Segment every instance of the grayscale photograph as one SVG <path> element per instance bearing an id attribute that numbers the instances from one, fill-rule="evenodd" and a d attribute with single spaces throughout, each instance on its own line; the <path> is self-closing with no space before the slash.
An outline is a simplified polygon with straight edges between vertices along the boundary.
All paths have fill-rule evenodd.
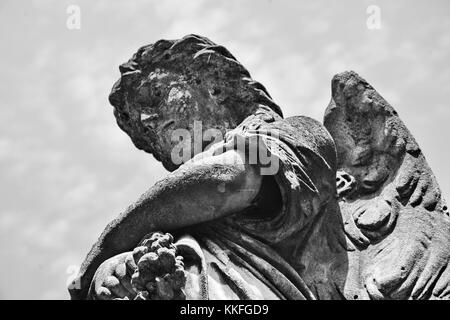
<path id="1" fill-rule="evenodd" d="M 269 300 L 450 300 L 450 215 L 446 200 L 450 192 L 450 105 L 450 2 L 446 0 L 347 0 L 343 1 L 245 0 L 62 0 L 4 0 L 0 2 L 1 71 L 0 91 L 3 105 L 0 120 L 0 300 L 177 300 L 169 310 L 175 316 L 225 317 L 231 315 L 275 316 L 284 304 L 271 304 Z M 260 302 L 210 303 L 204 300 L 251 300 Z M 154 301 L 151 309 L 163 303 Z"/>

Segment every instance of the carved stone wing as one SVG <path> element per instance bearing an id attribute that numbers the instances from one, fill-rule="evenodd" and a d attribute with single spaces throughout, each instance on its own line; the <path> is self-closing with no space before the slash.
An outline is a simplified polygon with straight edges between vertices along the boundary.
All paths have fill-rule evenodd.
<path id="1" fill-rule="evenodd" d="M 422 298 L 448 298 L 450 294 L 450 271 L 448 266 L 450 253 L 450 220 L 448 210 L 435 177 L 428 165 L 419 146 L 396 112 L 374 88 L 354 72 L 345 72 L 335 76 L 332 81 L 332 98 L 324 116 L 324 124 L 335 140 L 338 157 L 338 170 L 337 182 L 339 202 L 345 230 L 348 239 L 349 261 L 348 286 L 345 290 L 355 292 L 355 297 L 367 295 L 371 298 L 417 299 Z"/>

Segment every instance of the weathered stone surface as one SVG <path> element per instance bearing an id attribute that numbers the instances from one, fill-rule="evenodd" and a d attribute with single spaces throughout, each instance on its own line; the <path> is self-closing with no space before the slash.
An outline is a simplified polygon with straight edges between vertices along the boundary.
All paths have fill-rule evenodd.
<path id="1" fill-rule="evenodd" d="M 131 138 L 137 147 L 151 153 L 171 172 L 180 166 L 172 161 L 172 151 L 181 142 L 172 140 L 174 130 L 187 129 L 191 138 L 181 141 L 191 149 L 190 157 L 203 150 L 210 141 L 204 141 L 196 151 L 199 137 L 208 129 L 215 129 L 223 137 L 228 129 L 233 129 L 249 115 L 260 121 L 281 119 L 281 110 L 272 100 L 263 86 L 250 78 L 248 71 L 224 48 L 201 36 L 190 35 L 178 40 L 160 40 L 154 44 L 143 47 L 126 63 L 120 66 L 121 77 L 112 90 L 110 98 L 118 124 Z M 118 217 L 109 223 L 83 262 L 77 281 L 81 287 L 71 289 L 71 296 L 76 299 L 85 298 L 97 268 L 106 260 L 117 254 L 133 249 L 145 234 L 166 229 L 157 226 L 179 226 L 187 223 L 192 225 L 216 217 L 225 208 L 240 207 L 244 198 L 251 202 L 250 197 L 258 192 L 259 187 L 254 187 L 249 183 L 254 182 L 258 185 L 258 180 L 251 167 L 243 175 L 242 168 L 226 165 L 227 159 L 219 156 L 213 159 L 222 159 L 224 163 L 213 163 L 209 166 L 187 166 L 159 181 Z M 102 298 L 110 297 L 118 288 L 111 290 L 101 287 L 102 280 L 94 280 L 94 287 L 98 285 Z M 106 263 L 98 275 L 107 277 L 111 263 Z M 201 122 L 200 132 L 194 130 L 196 121 Z M 124 264 L 123 259 L 113 259 L 114 264 Z M 239 193 L 240 188 L 247 191 Z M 233 195 L 231 200 L 226 195 Z"/>
<path id="2" fill-rule="evenodd" d="M 134 299 L 145 300 L 184 300 L 186 297 L 184 291 L 186 280 L 182 256 L 176 256 L 177 249 L 173 242 L 173 236 L 169 234 L 163 234 L 156 232 L 147 236 L 140 246 L 134 249 L 133 254 L 134 262 L 137 266 L 131 278 L 131 284 L 135 292 L 137 293 Z"/>
<path id="3" fill-rule="evenodd" d="M 450 219 L 448 210 L 434 175 L 429 167 L 419 146 L 393 108 L 363 79 L 354 72 L 345 72 L 335 76 L 332 81 L 332 100 L 326 111 L 324 122 L 335 140 L 338 156 L 338 166 L 341 185 L 340 207 L 345 223 L 345 230 L 351 241 L 349 248 L 354 252 L 349 254 L 350 260 L 349 279 L 353 277 L 360 278 L 360 281 L 353 281 L 354 285 L 345 289 L 355 292 L 355 296 L 367 290 L 369 297 L 378 299 L 385 298 L 405 299 L 410 298 L 448 298 L 450 277 L 449 264 Z M 351 188 L 341 180 L 348 181 L 353 180 Z"/>
<path id="4" fill-rule="evenodd" d="M 115 84 L 109 97 L 110 102 L 114 107 L 114 113 L 118 124 L 131 138 L 136 147 L 152 154 L 171 172 L 178 167 L 170 160 L 170 152 L 175 144 L 171 140 L 172 129 L 188 129 L 191 133 L 191 143 L 194 144 L 194 121 L 201 121 L 203 128 L 218 128 L 225 136 L 226 130 L 234 128 L 251 113 L 257 110 L 259 104 L 262 103 L 276 110 L 281 114 L 281 110 L 271 99 L 264 86 L 252 80 L 249 73 L 234 57 L 227 49 L 214 43 L 207 38 L 195 35 L 190 35 L 178 40 L 160 40 L 153 44 L 140 48 L 129 61 L 120 66 L 121 77 Z M 194 146 L 190 149 L 194 152 Z"/>
<path id="5" fill-rule="evenodd" d="M 121 66 L 121 78 L 114 86 L 110 98 L 118 124 L 131 138 L 137 147 L 153 154 L 169 171 L 178 168 L 169 157 L 175 143 L 169 138 L 174 129 L 188 129 L 194 138 L 193 121 L 202 121 L 203 130 L 216 127 L 222 132 L 234 128 L 225 139 L 202 155 L 186 163 L 156 184 L 121 215 L 107 226 L 83 264 L 79 278 L 83 288 L 71 292 L 73 298 L 84 298 L 90 285 L 93 298 L 215 299 L 450 299 L 450 216 L 437 182 L 418 145 L 394 109 L 363 79 L 353 72 L 338 73 L 332 80 L 332 100 L 326 111 L 323 125 L 307 117 L 282 118 L 281 112 L 262 85 L 250 79 L 248 72 L 226 49 L 200 36 L 191 35 L 179 40 L 162 40 L 140 49 L 129 62 Z M 248 165 L 237 143 L 256 136 L 260 146 L 270 151 L 280 162 L 279 171 L 261 178 L 262 163 Z M 140 244 L 143 235 L 159 230 L 173 232 L 176 241 L 166 234 L 162 250 L 158 238 Z M 183 270 L 173 248 L 185 248 L 180 254 L 186 258 Z M 227 153 L 239 161 L 224 165 Z M 131 269 L 135 275 L 133 279 L 123 271 Z"/>

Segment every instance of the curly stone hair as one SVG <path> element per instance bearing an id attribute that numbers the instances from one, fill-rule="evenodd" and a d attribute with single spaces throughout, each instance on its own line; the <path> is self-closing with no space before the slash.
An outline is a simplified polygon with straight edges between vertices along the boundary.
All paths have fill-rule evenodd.
<path id="1" fill-rule="evenodd" d="M 129 61 L 119 66 L 121 77 L 114 85 L 109 97 L 119 127 L 129 135 L 136 147 L 152 154 L 170 171 L 176 168 L 168 159 L 167 152 L 158 141 L 164 138 L 154 129 L 159 126 L 150 126 L 151 120 L 143 120 L 142 113 L 147 117 L 165 118 L 166 122 L 176 122 L 177 127 L 184 128 L 189 127 L 189 122 L 198 118 L 200 111 L 196 110 L 196 104 L 209 104 L 209 114 L 202 114 L 205 127 L 213 127 L 224 131 L 234 128 L 263 105 L 283 117 L 281 109 L 272 99 L 263 85 L 251 79 L 250 74 L 225 47 L 216 44 L 204 37 L 196 35 L 189 35 L 179 40 L 160 40 L 154 43 L 140 48 Z M 167 87 L 176 82 L 188 91 L 172 94 Z M 160 110 L 161 103 L 171 107 Z M 170 100 L 175 96 L 179 103 Z"/>
<path id="2" fill-rule="evenodd" d="M 177 40 L 160 40 L 154 43 L 140 48 L 129 61 L 119 66 L 121 77 L 114 85 L 109 96 L 110 104 L 119 109 L 127 101 L 130 87 L 152 70 L 159 68 L 183 73 L 187 79 L 193 78 L 200 74 L 206 79 L 225 79 L 230 82 L 237 82 L 241 84 L 242 91 L 230 92 L 235 96 L 232 100 L 237 102 L 240 100 L 247 103 L 241 104 L 227 104 L 239 114 L 249 114 L 248 110 L 240 110 L 241 107 L 247 107 L 249 102 L 256 104 L 263 104 L 282 116 L 282 112 L 280 108 L 272 99 L 265 87 L 260 83 L 252 80 L 249 72 L 225 47 L 216 44 L 207 38 L 202 36 L 191 34 Z M 194 81 L 201 81 L 199 78 Z"/>

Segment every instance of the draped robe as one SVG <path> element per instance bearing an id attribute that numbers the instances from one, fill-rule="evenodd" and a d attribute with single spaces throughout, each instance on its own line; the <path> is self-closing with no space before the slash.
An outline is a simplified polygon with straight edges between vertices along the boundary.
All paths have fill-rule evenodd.
<path id="1" fill-rule="evenodd" d="M 310 221 L 322 211 L 335 194 L 336 154 L 332 138 L 320 123 L 307 117 L 293 117 L 284 119 L 267 108 L 262 107 L 259 111 L 247 118 L 235 129 L 227 133 L 225 140 L 219 144 L 225 148 L 236 148 L 240 141 L 244 141 L 247 146 L 255 144 L 270 156 L 271 161 L 277 161 L 274 172 L 259 158 L 255 165 L 266 167 L 269 177 L 274 178 L 281 197 L 281 206 L 269 215 L 259 216 L 257 212 L 263 210 L 256 202 L 255 207 L 217 220 L 188 228 L 175 233 L 177 250 L 184 258 L 187 276 L 186 294 L 188 299 L 316 299 L 313 293 L 297 271 L 275 248 L 288 237 L 300 233 L 307 234 L 312 225 Z M 271 197 L 269 193 L 263 197 Z"/>

